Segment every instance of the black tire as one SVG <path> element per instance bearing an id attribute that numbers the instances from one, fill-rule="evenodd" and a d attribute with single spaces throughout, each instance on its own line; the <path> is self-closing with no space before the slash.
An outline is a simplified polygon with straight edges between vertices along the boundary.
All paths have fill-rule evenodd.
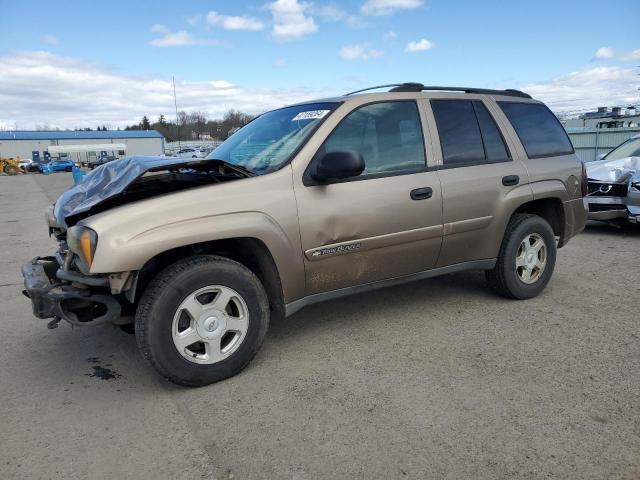
<path id="1" fill-rule="evenodd" d="M 65 170 L 65 172 L 71 172 L 72 170 L 72 168 L 70 167 L 66 167 Z"/>
<path id="2" fill-rule="evenodd" d="M 516 299 L 526 299 L 535 297 L 545 288 L 551 277 L 555 266 L 556 256 L 556 243 L 553 230 L 547 221 L 540 216 L 529 214 L 516 214 L 510 221 L 507 227 L 495 267 L 491 270 L 486 270 L 486 278 L 491 289 L 496 293 L 507 298 Z M 524 238 L 531 234 L 537 234 L 544 240 L 546 249 L 546 264 L 543 271 L 533 283 L 525 283 L 518 274 L 515 263 L 520 245 Z"/>
<path id="3" fill-rule="evenodd" d="M 135 320 L 135 333 L 138 346 L 145 359 L 163 376 L 174 383 L 191 387 L 204 386 L 230 377 L 240 372 L 254 357 L 261 346 L 269 326 L 269 304 L 265 290 L 258 278 L 248 269 L 242 265 L 226 258 L 213 255 L 197 255 L 181 260 L 166 268 L 155 277 L 143 293 L 138 305 Z M 173 317 L 183 300 L 197 290 L 210 285 L 222 285 L 233 289 L 242 297 L 247 306 L 249 317 L 248 330 L 242 342 L 237 349 L 226 358 L 214 364 L 198 364 L 185 359 L 174 345 L 172 333 Z"/>

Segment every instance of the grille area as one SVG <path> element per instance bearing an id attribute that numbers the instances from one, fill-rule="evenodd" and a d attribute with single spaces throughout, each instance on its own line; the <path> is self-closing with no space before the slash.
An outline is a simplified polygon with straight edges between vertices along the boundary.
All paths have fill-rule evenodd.
<path id="1" fill-rule="evenodd" d="M 606 183 L 602 182 L 596 182 L 588 181 L 588 196 L 619 197 L 623 197 L 627 195 L 627 184 Z"/>

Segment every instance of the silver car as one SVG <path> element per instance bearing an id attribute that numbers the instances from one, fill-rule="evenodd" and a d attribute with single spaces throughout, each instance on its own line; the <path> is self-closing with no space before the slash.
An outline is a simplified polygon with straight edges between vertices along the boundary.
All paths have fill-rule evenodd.
<path id="1" fill-rule="evenodd" d="M 187 147 L 178 151 L 175 156 L 183 158 L 205 158 L 207 153 L 208 152 L 204 151 L 197 147 Z"/>
<path id="2" fill-rule="evenodd" d="M 589 206 L 588 218 L 592 220 L 613 221 L 627 220 L 636 223 L 640 223 L 640 135 L 636 135 L 623 143 L 600 160 L 586 164 L 586 170 L 588 178 L 588 193 L 587 197 Z"/>

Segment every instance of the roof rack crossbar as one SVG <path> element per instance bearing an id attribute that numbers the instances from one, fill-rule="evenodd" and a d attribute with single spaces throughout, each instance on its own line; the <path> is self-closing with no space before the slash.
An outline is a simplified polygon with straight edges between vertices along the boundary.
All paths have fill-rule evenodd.
<path id="1" fill-rule="evenodd" d="M 354 91 L 345 94 L 345 96 L 353 95 L 354 94 L 372 90 L 377 90 L 375 89 L 394 87 L 399 87 L 406 84 L 400 83 L 395 83 L 393 84 L 389 84 L 374 86 Z"/>
<path id="2" fill-rule="evenodd" d="M 426 86 L 420 83 L 410 82 L 409 83 L 405 83 L 382 85 L 367 88 L 348 93 L 345 95 L 350 95 L 376 89 L 391 87 L 389 92 L 410 92 L 433 91 L 446 91 L 470 93 L 509 96 L 524 98 L 533 98 L 528 94 L 515 89 L 510 89 L 500 90 L 480 88 L 466 87 L 431 86 Z"/>

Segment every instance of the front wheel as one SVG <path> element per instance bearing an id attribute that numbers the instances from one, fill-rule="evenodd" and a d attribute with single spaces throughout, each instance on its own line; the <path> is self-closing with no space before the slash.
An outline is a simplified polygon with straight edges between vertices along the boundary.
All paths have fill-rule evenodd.
<path id="1" fill-rule="evenodd" d="M 553 230 L 546 220 L 536 215 L 526 214 L 517 214 L 512 218 L 507 227 L 495 268 L 486 272 L 487 281 L 492 290 L 505 297 L 516 299 L 528 299 L 536 296 L 545 288 L 551 277 L 554 269 L 556 258 L 556 244 Z"/>
<path id="2" fill-rule="evenodd" d="M 253 359 L 263 342 L 269 323 L 269 304 L 263 286 L 254 274 L 244 266 L 232 260 L 212 255 L 199 255 L 184 259 L 168 267 L 155 278 L 143 294 L 138 306 L 135 321 L 135 329 L 138 346 L 147 361 L 164 377 L 177 384 L 188 386 L 203 386 L 233 376 L 239 372 Z"/>

